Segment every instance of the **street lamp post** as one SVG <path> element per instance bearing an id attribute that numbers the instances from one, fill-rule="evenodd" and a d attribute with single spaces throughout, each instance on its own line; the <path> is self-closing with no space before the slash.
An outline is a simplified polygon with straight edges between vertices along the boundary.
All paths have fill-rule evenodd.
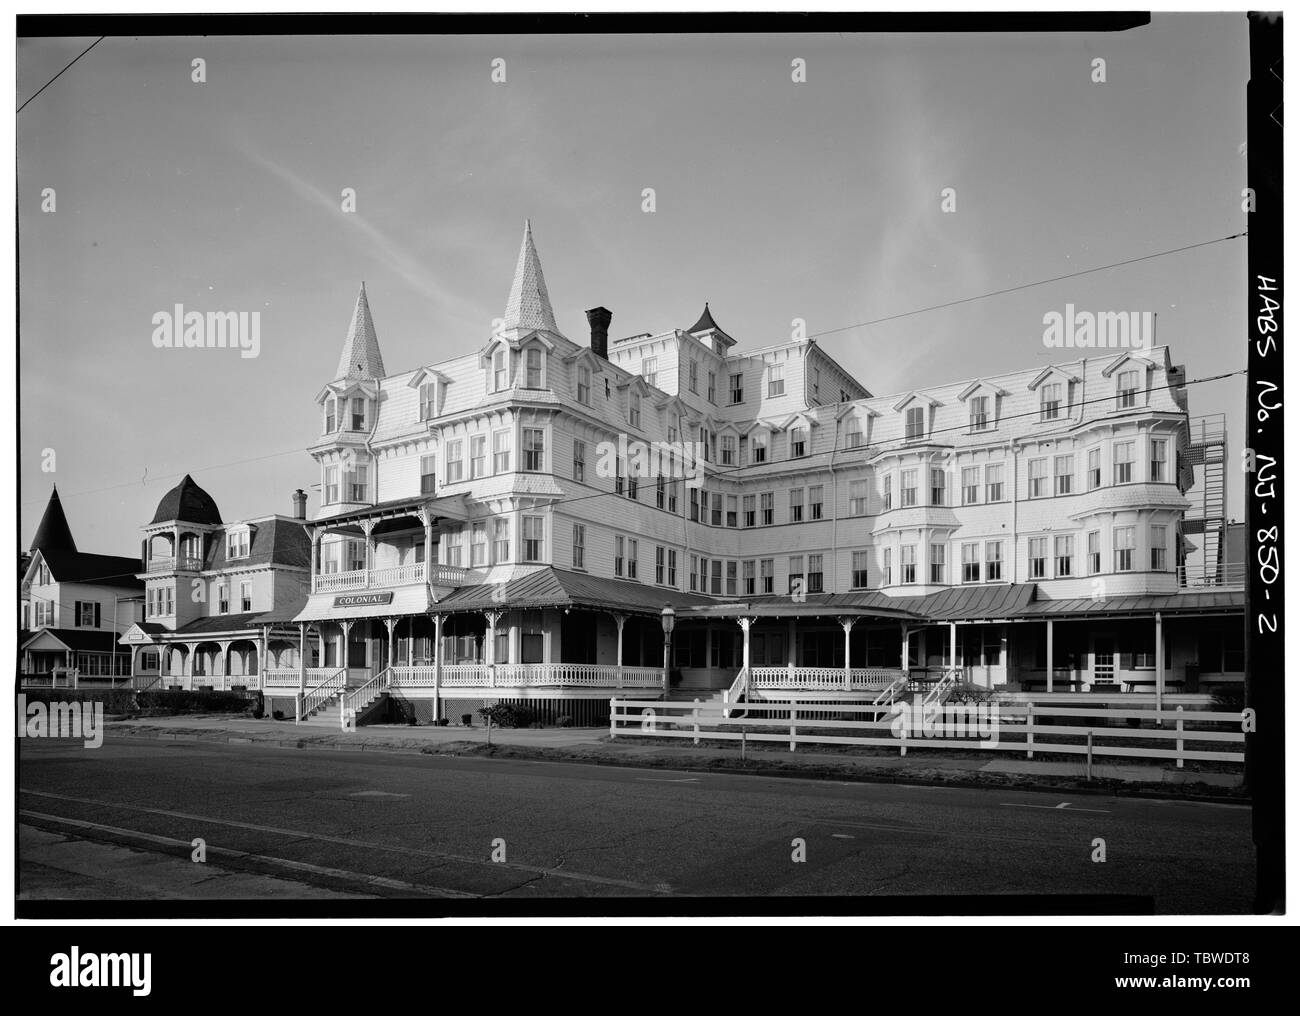
<path id="1" fill-rule="evenodd" d="M 663 697 L 667 701 L 669 689 L 669 676 L 671 637 L 675 626 L 675 613 L 670 604 L 666 603 L 661 613 L 661 623 L 664 636 L 663 676 Z"/>

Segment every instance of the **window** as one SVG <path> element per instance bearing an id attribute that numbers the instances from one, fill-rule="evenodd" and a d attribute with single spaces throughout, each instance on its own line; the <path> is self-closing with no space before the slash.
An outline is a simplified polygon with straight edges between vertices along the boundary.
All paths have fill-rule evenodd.
<path id="1" fill-rule="evenodd" d="M 970 431 L 977 432 L 988 429 L 990 425 L 988 410 L 988 396 L 978 396 L 970 399 Z"/>
<path id="2" fill-rule="evenodd" d="M 742 373 L 737 373 L 729 375 L 730 405 L 742 404 L 744 400 L 744 378 Z"/>
<path id="3" fill-rule="evenodd" d="M 764 594 L 770 594 L 774 592 L 774 559 L 762 559 L 760 562 L 760 592 Z"/>
<path id="4" fill-rule="evenodd" d="M 1167 525 L 1152 525 L 1150 529 L 1151 555 L 1151 570 L 1160 572 L 1167 570 Z"/>
<path id="5" fill-rule="evenodd" d="M 1092 531 L 1087 534 L 1087 546 L 1088 574 L 1093 575 L 1099 574 L 1101 570 L 1101 558 L 1100 531 Z"/>
<path id="6" fill-rule="evenodd" d="M 1057 496 L 1071 494 L 1074 468 L 1074 455 L 1057 455 L 1054 460 L 1055 482 L 1055 492 Z"/>
<path id="7" fill-rule="evenodd" d="M 252 584 L 251 580 L 244 580 L 240 582 L 240 597 L 241 613 L 249 613 L 252 609 Z"/>
<path id="8" fill-rule="evenodd" d="M 723 523 L 723 494 L 715 492 L 712 497 L 711 525 L 721 527 Z"/>
<path id="9" fill-rule="evenodd" d="M 737 495 L 728 495 L 726 498 L 726 525 L 730 528 L 737 528 L 738 513 L 737 509 L 739 500 Z"/>
<path id="10" fill-rule="evenodd" d="M 849 485 L 849 515 L 855 517 L 862 517 L 868 515 L 868 505 L 869 489 L 867 480 L 852 480 Z"/>
<path id="11" fill-rule="evenodd" d="M 968 505 L 977 503 L 980 481 L 980 473 L 979 466 L 962 468 L 962 504 Z"/>
<path id="12" fill-rule="evenodd" d="M 657 357 L 646 357 L 642 359 L 641 368 L 641 375 L 648 385 L 657 386 Z"/>
<path id="13" fill-rule="evenodd" d="M 99 605 L 92 601 L 76 601 L 74 611 L 77 627 L 99 627 L 98 617 L 99 611 Z"/>
<path id="14" fill-rule="evenodd" d="M 741 502 L 742 506 L 742 523 L 745 528 L 752 528 L 755 524 L 755 511 L 756 497 L 753 495 L 744 495 Z"/>
<path id="15" fill-rule="evenodd" d="M 1163 439 L 1153 439 L 1150 444 L 1150 482 L 1165 482 L 1167 457 L 1167 441 Z"/>
<path id="16" fill-rule="evenodd" d="M 846 423 L 845 445 L 846 449 L 853 449 L 862 446 L 862 431 L 860 419 L 856 416 L 850 416 Z"/>
<path id="17" fill-rule="evenodd" d="M 809 554 L 808 559 L 807 584 L 807 591 L 813 593 L 819 593 L 823 591 L 823 554 Z"/>
<path id="18" fill-rule="evenodd" d="M 726 561 L 726 595 L 731 596 L 735 596 L 737 592 L 737 570 L 738 566 L 736 561 Z"/>
<path id="19" fill-rule="evenodd" d="M 903 584 L 914 584 L 916 580 L 916 545 L 905 545 L 900 548 L 901 579 Z"/>
<path id="20" fill-rule="evenodd" d="M 852 556 L 851 586 L 855 589 L 862 589 L 868 586 L 868 567 L 869 551 L 853 551 Z"/>
<path id="21" fill-rule="evenodd" d="M 689 362 L 688 377 L 688 386 L 691 393 L 698 394 L 698 362 L 693 360 Z"/>
<path id="22" fill-rule="evenodd" d="M 675 588 L 677 585 L 677 551 L 673 549 L 668 549 L 668 566 L 667 585 Z"/>
<path id="23" fill-rule="evenodd" d="M 1002 541 L 988 541 L 985 546 L 986 582 L 1002 581 Z"/>
<path id="24" fill-rule="evenodd" d="M 1061 414 L 1061 401 L 1062 383 L 1056 383 L 1042 385 L 1040 408 L 1040 423 L 1059 419 Z"/>
<path id="25" fill-rule="evenodd" d="M 1127 572 L 1133 570 L 1134 562 L 1135 538 L 1135 527 L 1129 526 L 1115 528 L 1113 532 L 1114 544 L 1115 572 Z"/>
<path id="26" fill-rule="evenodd" d="M 446 549 L 446 563 L 453 567 L 461 567 L 463 562 L 464 531 L 463 527 L 448 531 L 445 539 Z"/>
<path id="27" fill-rule="evenodd" d="M 544 519 L 540 516 L 523 516 L 522 523 L 523 558 L 525 562 L 534 563 L 541 562 L 544 558 Z"/>
<path id="28" fill-rule="evenodd" d="M 627 542 L 627 577 L 630 579 L 637 579 L 638 575 L 638 540 L 629 538 Z"/>
<path id="29" fill-rule="evenodd" d="M 698 580 L 699 592 L 704 593 L 708 593 L 708 560 L 703 557 L 699 558 Z"/>
<path id="30" fill-rule="evenodd" d="M 721 441 L 721 464 L 727 466 L 731 466 L 736 464 L 736 439 L 734 435 L 723 435 Z"/>
<path id="31" fill-rule="evenodd" d="M 774 494 L 769 492 L 760 495 L 761 520 L 761 524 L 765 526 L 773 525 L 774 521 Z"/>
<path id="32" fill-rule="evenodd" d="M 494 353 L 493 362 L 494 391 L 501 391 L 508 387 L 507 354 L 505 350 L 498 350 Z"/>
<path id="33" fill-rule="evenodd" d="M 486 448 L 487 440 L 486 435 L 475 435 L 470 438 L 470 478 L 480 478 L 487 475 L 487 453 Z"/>
<path id="34" fill-rule="evenodd" d="M 1028 540 L 1029 562 L 1029 578 L 1046 578 L 1047 537 L 1033 537 Z"/>
<path id="35" fill-rule="evenodd" d="M 1074 537 L 1070 535 L 1057 535 L 1054 540 L 1055 576 L 1059 578 L 1069 578 L 1072 574 L 1072 561 L 1074 550 Z"/>
<path id="36" fill-rule="evenodd" d="M 985 478 L 986 500 L 989 504 L 1003 501 L 1003 464 L 991 464 L 985 467 Z"/>
<path id="37" fill-rule="evenodd" d="M 487 556 L 488 544 L 486 523 L 473 523 L 471 530 L 471 556 L 470 565 L 474 568 L 484 567 L 487 563 Z M 417 555 L 422 554 L 423 546 L 417 545 Z"/>
<path id="38" fill-rule="evenodd" d="M 460 439 L 447 442 L 446 482 L 450 483 L 459 481 L 463 478 L 462 443 Z"/>
<path id="39" fill-rule="evenodd" d="M 1139 375 L 1137 370 L 1129 370 L 1120 372 L 1117 383 L 1117 409 L 1135 408 L 1137 404 L 1137 394 L 1139 386 Z"/>
<path id="40" fill-rule="evenodd" d="M 789 493 L 789 521 L 793 523 L 803 521 L 803 512 L 804 492 L 803 488 L 792 488 Z"/>
<path id="41" fill-rule="evenodd" d="M 624 574 L 625 554 L 625 537 L 621 535 L 616 535 L 614 541 L 615 546 L 614 551 L 614 575 L 621 578 Z"/>
<path id="42" fill-rule="evenodd" d="M 804 582 L 804 567 L 802 555 L 795 555 L 788 558 L 788 593 L 803 593 L 806 589 Z"/>
<path id="43" fill-rule="evenodd" d="M 723 563 L 721 559 L 714 559 L 710 562 L 711 568 L 711 579 L 710 590 L 713 595 L 722 595 L 722 565 Z"/>
<path id="44" fill-rule="evenodd" d="M 666 491 L 666 481 L 662 475 L 656 480 L 656 507 L 661 510 L 665 509 Z"/>
<path id="45" fill-rule="evenodd" d="M 809 453 L 809 433 L 807 427 L 796 427 L 790 431 L 790 458 L 806 457 Z"/>
<path id="46" fill-rule="evenodd" d="M 743 561 L 742 572 L 743 591 L 744 595 L 753 595 L 757 592 L 756 577 L 756 564 L 754 560 Z"/>
<path id="47" fill-rule="evenodd" d="M 784 380 L 783 365 L 777 364 L 773 364 L 769 366 L 768 385 L 768 398 L 775 398 L 784 395 Z"/>
<path id="48" fill-rule="evenodd" d="M 1115 458 L 1114 467 L 1115 484 L 1133 483 L 1134 441 L 1118 442 L 1114 447 Z"/>
<path id="49" fill-rule="evenodd" d="M 892 548 L 885 548 L 883 552 L 883 559 L 882 576 L 883 584 L 887 586 L 892 584 Z"/>
<path id="50" fill-rule="evenodd" d="M 493 470 L 496 475 L 509 472 L 511 468 L 512 432 L 508 431 L 498 431 L 493 434 Z"/>
<path id="51" fill-rule="evenodd" d="M 437 382 L 426 382 L 420 386 L 420 421 L 427 421 L 436 417 L 437 407 Z"/>
<path id="52" fill-rule="evenodd" d="M 689 587 L 692 592 L 698 591 L 697 567 L 698 557 L 693 554 L 689 556 Z"/>
<path id="53" fill-rule="evenodd" d="M 614 463 L 615 472 L 614 479 L 614 493 L 618 495 L 623 495 L 625 491 L 624 471 L 624 465 L 621 457 L 616 455 Z"/>
<path id="54" fill-rule="evenodd" d="M 523 443 L 523 469 L 527 472 L 542 472 L 544 468 L 544 430 L 532 428 L 524 428 L 522 433 Z"/>
<path id="55" fill-rule="evenodd" d="M 917 406 L 908 408 L 906 412 L 905 434 L 906 440 L 916 440 L 921 439 L 925 436 L 924 417 L 924 408 Z"/>
<path id="56" fill-rule="evenodd" d="M 629 470 L 627 482 L 626 496 L 632 500 L 639 500 L 638 491 L 639 487 L 638 470 Z"/>
<path id="57" fill-rule="evenodd" d="M 217 590 L 218 608 L 218 612 L 223 615 L 229 613 L 230 605 L 230 595 L 228 585 L 224 582 L 218 584 Z"/>
<path id="58" fill-rule="evenodd" d="M 230 533 L 227 538 L 226 555 L 228 559 L 236 559 L 248 557 L 249 553 L 249 531 L 245 529 Z"/>
<path id="59" fill-rule="evenodd" d="M 751 443 L 751 447 L 752 463 L 762 463 L 767 461 L 767 453 L 768 435 L 760 431 L 754 433 Z"/>
<path id="60" fill-rule="evenodd" d="M 351 502 L 366 502 L 368 498 L 368 466 L 364 464 L 356 464 L 352 473 L 348 474 L 349 498 Z"/>
<path id="61" fill-rule="evenodd" d="M 366 429 L 366 399 L 362 398 L 353 398 L 351 401 L 352 406 L 351 423 L 351 429 L 354 431 L 362 431 Z"/>
<path id="62" fill-rule="evenodd" d="M 674 481 L 668 484 L 668 505 L 667 509 L 670 513 L 677 514 L 678 510 L 678 490 L 681 481 Z"/>
<path id="63" fill-rule="evenodd" d="M 945 502 L 946 482 L 944 469 L 940 468 L 930 468 L 931 490 L 930 505 L 935 506 L 942 506 Z"/>
<path id="64" fill-rule="evenodd" d="M 665 548 L 658 544 L 655 549 L 655 583 L 663 586 L 665 578 Z"/>
<path id="65" fill-rule="evenodd" d="M 1088 490 L 1093 490 L 1101 487 L 1101 449 L 1098 447 L 1089 450 L 1087 454 L 1088 484 Z"/>
<path id="66" fill-rule="evenodd" d="M 770 437 L 770 460 L 774 462 L 781 460 L 783 457 L 782 447 L 785 437 L 783 433 L 773 433 Z"/>
<path id="67" fill-rule="evenodd" d="M 366 568 L 366 550 L 365 541 L 358 539 L 350 539 L 346 541 L 345 549 L 347 557 L 348 571 L 359 571 Z"/>
<path id="68" fill-rule="evenodd" d="M 1047 459 L 1036 459 L 1028 462 L 1028 497 L 1033 498 L 1040 498 L 1046 496 L 1047 492 L 1046 482 L 1047 464 Z"/>
<path id="69" fill-rule="evenodd" d="M 716 373 L 710 370 L 707 374 L 707 398 L 710 403 L 716 403 Z"/>
<path id="70" fill-rule="evenodd" d="M 980 548 L 978 543 L 964 543 L 961 548 L 962 578 L 962 583 L 972 583 L 980 581 Z"/>
<path id="71" fill-rule="evenodd" d="M 930 583 L 945 583 L 946 545 L 934 542 L 930 547 Z"/>
<path id="72" fill-rule="evenodd" d="M 917 473 L 916 469 L 901 470 L 901 480 L 900 484 L 901 494 L 901 506 L 906 507 L 917 506 Z"/>
<path id="73" fill-rule="evenodd" d="M 498 518 L 493 520 L 493 563 L 498 564 L 507 563 L 511 560 L 510 549 L 511 540 L 510 533 L 510 518 Z"/>
<path id="74" fill-rule="evenodd" d="M 888 511 L 892 510 L 892 474 L 885 474 L 883 478 L 883 510 Z"/>
<path id="75" fill-rule="evenodd" d="M 809 517 L 813 522 L 822 519 L 823 515 L 823 486 L 819 484 L 808 488 L 809 513 Z"/>
<path id="76" fill-rule="evenodd" d="M 584 405 L 590 405 L 590 387 L 591 375 L 590 368 L 584 365 L 579 365 L 577 369 L 577 401 Z"/>
<path id="77" fill-rule="evenodd" d="M 325 403 L 325 433 L 333 433 L 336 429 L 337 418 L 336 417 L 336 400 L 332 397 L 328 397 Z"/>
<path id="78" fill-rule="evenodd" d="M 421 456 L 420 462 L 421 472 L 421 482 L 420 491 L 422 495 L 431 495 L 436 493 L 436 454 L 428 454 Z"/>

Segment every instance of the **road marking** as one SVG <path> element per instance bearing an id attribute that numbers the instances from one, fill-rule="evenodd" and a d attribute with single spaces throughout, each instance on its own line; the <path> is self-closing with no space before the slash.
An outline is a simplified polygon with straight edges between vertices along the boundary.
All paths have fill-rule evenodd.
<path id="1" fill-rule="evenodd" d="M 647 893 L 664 893 L 656 886 L 545 867 L 508 862 L 498 862 L 449 853 L 332 836 L 305 831 L 242 822 L 143 806 L 94 800 L 19 788 L 19 792 L 31 796 L 99 807 L 131 811 L 160 816 L 316 841 L 373 851 L 378 850 L 468 864 L 495 869 L 503 869 L 588 883 L 619 887 Z"/>
<path id="2" fill-rule="evenodd" d="M 837 833 L 833 833 L 831 838 L 846 839 L 854 839 L 857 838 L 849 834 Z"/>
<path id="3" fill-rule="evenodd" d="M 409 797 L 409 794 L 387 792 L 376 790 L 361 791 L 355 792 L 348 795 L 354 797 L 378 797 L 401 798 Z"/>
<path id="4" fill-rule="evenodd" d="M 1058 811 L 1063 809 L 1067 809 L 1074 812 L 1087 813 L 1111 814 L 1110 810 L 1081 808 L 1073 807 L 1067 802 L 1055 806 L 1014 803 L 1000 803 L 1000 806 L 1007 807 L 1016 807 Z"/>
<path id="5" fill-rule="evenodd" d="M 467 892 L 411 883 L 384 877 L 275 857 L 270 855 L 253 853 L 207 844 L 205 850 L 216 856 L 234 859 L 261 861 L 301 874 L 321 875 L 361 883 L 372 886 L 446 898 L 478 899 L 479 895 Z M 188 853 L 192 848 L 192 842 L 114 826 L 21 809 L 18 815 L 76 829 L 101 831 L 131 839 L 168 847 L 179 847 Z"/>
<path id="6" fill-rule="evenodd" d="M 699 783 L 699 778 L 678 778 L 674 779 L 658 778 L 651 778 L 637 777 L 636 781 L 649 782 L 682 783 Z"/>

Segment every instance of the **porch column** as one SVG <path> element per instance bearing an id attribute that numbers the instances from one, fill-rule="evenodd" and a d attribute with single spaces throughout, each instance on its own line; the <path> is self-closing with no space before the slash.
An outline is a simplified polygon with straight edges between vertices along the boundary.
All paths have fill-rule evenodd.
<path id="1" fill-rule="evenodd" d="M 622 686 L 623 636 L 624 624 L 626 620 L 626 614 L 613 614 L 616 625 L 617 634 L 616 649 L 616 659 L 615 663 L 616 671 L 616 679 L 620 687 Z"/>
<path id="2" fill-rule="evenodd" d="M 909 630 L 907 624 L 901 626 L 901 650 L 900 661 L 901 669 L 904 675 L 908 674 L 909 670 Z"/>
<path id="3" fill-rule="evenodd" d="M 950 666 L 954 671 L 958 668 L 957 655 L 957 626 L 955 621 L 949 622 L 950 648 Z"/>
<path id="4" fill-rule="evenodd" d="M 856 617 L 843 617 L 839 619 L 844 632 L 844 689 L 847 691 L 851 690 L 851 656 L 850 635 L 856 623 Z"/>
<path id="5" fill-rule="evenodd" d="M 489 676 L 489 686 L 495 687 L 496 668 L 495 651 L 496 628 L 503 611 L 488 611 L 484 613 L 487 621 L 487 628 L 485 636 L 484 658 L 487 663 Z"/>
<path id="6" fill-rule="evenodd" d="M 429 512 L 421 511 L 419 516 L 423 524 L 424 532 L 424 549 L 425 581 L 427 585 L 433 578 L 432 548 L 432 538 L 433 518 Z"/>
<path id="7" fill-rule="evenodd" d="M 306 638 L 307 622 L 299 622 L 300 633 L 299 672 L 299 686 L 296 698 L 295 721 L 300 720 L 302 703 L 305 692 L 306 670 Z"/>
<path id="8" fill-rule="evenodd" d="M 750 631 L 755 618 L 745 617 L 741 617 L 736 619 L 741 628 L 743 633 L 742 652 L 742 670 L 748 675 L 750 668 Z"/>
<path id="9" fill-rule="evenodd" d="M 133 679 L 136 674 L 136 669 L 137 657 L 139 646 L 133 645 L 129 648 L 131 649 L 130 658 L 130 666 L 129 677 Z"/>
<path id="10" fill-rule="evenodd" d="M 388 633 L 388 652 L 387 663 L 390 668 L 394 666 L 395 656 L 395 629 L 398 622 L 398 618 L 385 618 L 384 620 Z"/>
<path id="11" fill-rule="evenodd" d="M 1054 620 L 1048 619 L 1046 623 L 1047 661 L 1047 676 L 1046 689 L 1048 693 L 1053 692 L 1054 666 Z"/>
<path id="12" fill-rule="evenodd" d="M 269 651 L 269 626 L 263 626 L 259 649 L 259 654 L 257 663 L 258 671 L 259 683 L 262 683 L 265 673 Z"/>
<path id="13" fill-rule="evenodd" d="M 341 641 L 341 650 L 339 658 L 339 664 L 345 671 L 345 684 L 346 682 L 346 672 L 349 668 L 350 648 L 350 634 L 354 621 L 350 619 L 344 619 L 339 622 L 342 634 Z"/>
<path id="14" fill-rule="evenodd" d="M 325 667 L 326 651 L 326 647 L 324 629 L 324 621 L 320 621 L 317 626 L 318 646 L 318 663 L 320 667 Z M 305 642 L 304 644 L 304 657 L 305 655 Z"/>
<path id="15" fill-rule="evenodd" d="M 185 674 L 192 679 L 194 675 L 195 656 L 197 651 L 197 644 L 187 644 L 187 656 L 185 664 Z"/>
<path id="16" fill-rule="evenodd" d="M 311 592 L 316 592 L 317 578 L 319 572 L 318 561 L 321 539 L 321 531 L 313 527 L 309 533 L 311 542 L 310 563 L 310 583 L 309 588 Z"/>
<path id="17" fill-rule="evenodd" d="M 374 544 L 373 537 L 374 521 L 367 520 L 360 523 L 364 534 L 365 542 L 364 569 L 365 567 L 364 588 L 369 589 L 371 585 L 371 575 L 374 565 Z"/>
<path id="18" fill-rule="evenodd" d="M 435 632 L 434 641 L 434 695 L 433 718 L 436 723 L 441 717 L 440 689 L 443 661 L 442 635 L 444 616 L 440 613 L 434 615 Z"/>
<path id="19" fill-rule="evenodd" d="M 1157 714 L 1161 713 L 1164 688 L 1164 651 L 1162 633 L 1162 615 L 1156 611 L 1155 618 L 1155 633 L 1156 709 Z"/>

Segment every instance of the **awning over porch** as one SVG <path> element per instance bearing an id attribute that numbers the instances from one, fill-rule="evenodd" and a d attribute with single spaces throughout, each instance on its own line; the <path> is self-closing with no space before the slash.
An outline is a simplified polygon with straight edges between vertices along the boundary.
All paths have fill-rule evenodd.
<path id="1" fill-rule="evenodd" d="M 878 591 L 871 591 L 831 594 L 807 594 L 798 602 L 787 596 L 759 596 L 740 601 L 707 601 L 694 612 L 707 616 L 738 617 L 744 616 L 763 617 L 870 616 L 921 623 L 933 623 L 954 620 L 981 620 L 1002 619 L 1018 615 L 1034 600 L 1036 585 L 1032 583 L 949 589 L 921 596 L 891 596 Z"/>
<path id="2" fill-rule="evenodd" d="M 420 496 L 394 500 L 317 519 L 309 523 L 309 528 L 322 529 L 368 520 L 379 520 L 414 515 L 423 509 L 433 516 L 445 516 L 462 522 L 469 516 L 464 493 L 453 496 L 434 497 Z"/>
<path id="3" fill-rule="evenodd" d="M 359 590 L 351 592 L 325 592 L 310 595 L 305 606 L 293 619 L 294 623 L 329 620 L 338 621 L 377 617 L 391 617 L 427 613 L 430 609 L 430 599 L 427 585 L 419 584 L 380 590 Z"/>
<path id="4" fill-rule="evenodd" d="M 447 612 L 516 609 L 536 609 L 546 607 L 582 607 L 658 615 L 666 603 L 676 611 L 687 611 L 713 602 L 706 597 L 633 581 L 605 578 L 552 568 L 542 568 L 527 575 L 499 584 L 485 584 L 461 588 L 439 602 L 434 609 Z"/>
<path id="5" fill-rule="evenodd" d="M 1216 590 L 1205 591 L 1092 598 L 1035 599 L 1014 615 L 1024 620 L 1035 620 L 1129 616 L 1149 616 L 1159 613 L 1167 616 L 1190 615 L 1228 615 L 1245 612 L 1245 590 Z"/>

